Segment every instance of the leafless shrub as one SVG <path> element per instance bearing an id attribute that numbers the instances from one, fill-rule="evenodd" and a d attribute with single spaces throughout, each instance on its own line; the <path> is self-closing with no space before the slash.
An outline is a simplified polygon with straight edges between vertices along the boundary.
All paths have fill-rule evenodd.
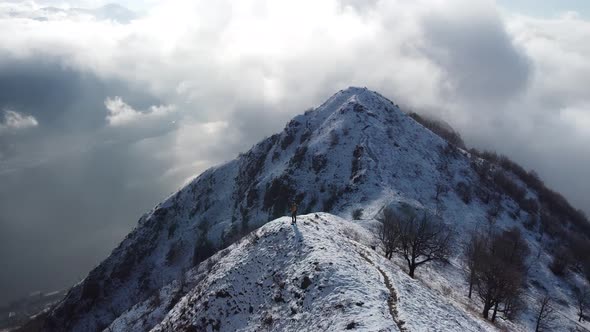
<path id="1" fill-rule="evenodd" d="M 336 131 L 335 130 L 331 130 L 329 135 L 330 135 L 329 139 L 330 139 L 329 143 L 331 147 L 333 147 L 339 144 L 339 137 Z"/>
<path id="2" fill-rule="evenodd" d="M 327 162 L 327 157 L 323 154 L 317 154 L 312 157 L 312 167 L 316 174 L 317 174 L 326 166 Z"/>
<path id="3" fill-rule="evenodd" d="M 547 295 L 546 295 L 537 299 L 536 308 L 537 313 L 536 318 L 535 332 L 552 331 L 555 327 L 555 323 L 557 319 L 556 310 L 554 306 L 551 298 Z"/>
<path id="4" fill-rule="evenodd" d="M 308 148 L 307 144 L 303 144 L 298 147 L 297 148 L 293 156 L 289 161 L 289 165 L 296 168 L 300 168 L 306 157 L 306 155 Z"/>
<path id="5" fill-rule="evenodd" d="M 449 143 L 464 149 L 465 145 L 459 133 L 455 131 L 449 126 L 440 121 L 434 119 L 430 119 L 413 112 L 409 114 L 414 120 L 430 130 L 439 136 L 444 139 Z"/>
<path id="6" fill-rule="evenodd" d="M 585 316 L 585 313 L 588 308 L 590 304 L 590 293 L 588 289 L 582 288 L 578 288 L 574 293 L 578 314 L 578 322 L 582 322 Z"/>
<path id="7" fill-rule="evenodd" d="M 536 229 L 538 221 L 537 223 L 537 220 L 538 218 L 536 214 L 529 214 L 528 218 L 523 222 L 523 225 L 527 230 L 532 231 Z"/>
<path id="8" fill-rule="evenodd" d="M 465 204 L 469 204 L 471 201 L 471 190 L 467 183 L 463 182 L 458 182 L 455 187 L 455 191 L 457 194 Z"/>
<path id="9" fill-rule="evenodd" d="M 435 186 L 435 195 L 434 197 L 437 202 L 440 201 L 442 195 L 443 195 L 448 192 L 448 186 L 442 182 L 437 182 Z"/>
<path id="10" fill-rule="evenodd" d="M 559 247 L 554 253 L 552 261 L 549 266 L 550 270 L 556 275 L 561 277 L 565 276 L 573 260 L 570 252 L 567 248 L 563 247 Z"/>
<path id="11" fill-rule="evenodd" d="M 359 209 L 355 209 L 352 213 L 352 216 L 353 220 L 359 220 L 361 219 L 363 214 L 363 209 L 361 208 L 357 208 Z"/>
<path id="12" fill-rule="evenodd" d="M 350 239 L 357 242 L 360 242 L 361 237 L 359 233 L 354 229 L 349 227 L 345 227 L 342 231 L 344 235 L 345 236 Z"/>
<path id="13" fill-rule="evenodd" d="M 451 287 L 447 286 L 442 286 L 442 294 L 446 297 L 447 297 L 451 296 L 452 292 L 452 291 Z"/>

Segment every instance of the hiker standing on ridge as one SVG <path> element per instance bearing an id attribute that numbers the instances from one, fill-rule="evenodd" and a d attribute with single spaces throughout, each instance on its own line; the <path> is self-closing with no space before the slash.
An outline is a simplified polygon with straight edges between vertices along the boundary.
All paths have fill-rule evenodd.
<path id="1" fill-rule="evenodd" d="M 297 223 L 296 222 L 297 210 L 297 204 L 294 202 L 293 202 L 290 209 L 291 209 L 292 223 L 293 224 Z"/>

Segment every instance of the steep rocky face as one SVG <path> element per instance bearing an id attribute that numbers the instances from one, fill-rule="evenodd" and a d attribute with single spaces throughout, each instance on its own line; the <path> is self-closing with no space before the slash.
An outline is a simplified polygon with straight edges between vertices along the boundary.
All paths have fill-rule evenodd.
<path id="1" fill-rule="evenodd" d="M 282 132 L 265 139 L 233 161 L 210 169 L 140 218 L 138 225 L 115 250 L 80 283 L 72 288 L 66 297 L 49 315 L 46 321 L 46 329 L 50 331 L 93 331 L 105 329 L 119 317 L 123 317 L 153 298 L 154 294 L 165 292 L 170 303 L 150 311 L 150 317 L 140 329 L 145 330 L 154 327 L 196 281 L 179 282 L 190 269 L 202 269 L 199 264 L 216 252 L 269 221 L 286 214 L 290 201 L 298 202 L 300 213 L 325 211 L 348 219 L 352 214 L 364 219 L 373 218 L 385 205 L 404 203 L 437 215 L 462 233 L 486 224 L 492 214 L 495 227 L 520 227 L 533 242 L 535 235 L 521 226 L 530 216 L 530 208 L 523 206 L 488 181 L 490 168 L 481 168 L 483 161 L 452 145 L 414 121 L 389 100 L 375 92 L 360 88 L 350 88 L 337 93 L 320 106 L 292 119 Z M 515 180 L 525 190 L 527 199 L 537 201 L 537 193 Z"/>

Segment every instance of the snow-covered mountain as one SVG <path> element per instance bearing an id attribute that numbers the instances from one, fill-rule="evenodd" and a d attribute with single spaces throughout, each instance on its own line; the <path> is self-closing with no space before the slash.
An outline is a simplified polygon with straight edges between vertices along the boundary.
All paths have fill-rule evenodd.
<path id="1" fill-rule="evenodd" d="M 542 291 L 548 291 L 558 302 L 563 327 L 575 326 L 575 308 L 572 298 L 573 286 L 586 283 L 577 275 L 567 280 L 556 278 L 547 267 L 551 258 L 540 236 L 538 221 L 531 226 L 531 217 L 539 205 L 540 193 L 528 186 L 514 174 L 493 165 L 482 170 L 483 160 L 449 143 L 421 125 L 380 94 L 363 88 L 349 88 L 337 93 L 320 106 L 292 119 L 281 133 L 265 139 L 234 160 L 208 170 L 139 219 L 138 225 L 112 253 L 66 296 L 45 318 L 45 331 L 134 331 L 275 330 L 298 331 L 308 330 L 425 331 L 483 331 L 497 328 L 478 318 L 479 305 L 465 299 L 466 285 L 463 275 L 461 249 L 469 231 L 490 225 L 490 211 L 495 210 L 493 228 L 519 227 L 532 251 L 539 254 L 529 262 L 527 296 L 533 298 Z M 418 279 L 409 279 L 398 265 L 382 258 L 374 234 L 375 218 L 385 206 L 408 205 L 438 216 L 458 234 L 454 255 L 448 264 L 435 264 L 418 271 Z M 524 191 L 526 200 L 517 200 L 486 180 L 491 170 L 501 171 Z M 291 200 L 297 201 L 301 212 L 307 214 L 294 229 L 283 218 Z M 533 308 L 529 308 L 516 323 L 504 322 L 499 326 L 513 330 L 528 330 L 533 322 Z M 353 216 L 364 221 L 350 222 Z"/>

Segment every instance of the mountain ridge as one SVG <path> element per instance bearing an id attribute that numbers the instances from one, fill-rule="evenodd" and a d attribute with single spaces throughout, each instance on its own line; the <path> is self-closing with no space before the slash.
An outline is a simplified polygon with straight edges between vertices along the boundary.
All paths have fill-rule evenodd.
<path id="1" fill-rule="evenodd" d="M 186 295 L 153 331 L 216 330 L 264 331 L 269 330 L 311 331 L 315 330 L 332 331 L 352 330 L 371 331 L 403 331 L 424 329 L 435 325 L 425 315 L 428 311 L 431 317 L 447 314 L 455 319 L 440 323 L 439 327 L 460 329 L 464 331 L 483 331 L 489 328 L 486 324 L 443 301 L 431 301 L 431 306 L 422 308 L 423 318 L 401 306 L 412 299 L 408 293 L 410 288 L 415 298 L 426 298 L 434 296 L 426 287 L 422 287 L 370 248 L 374 238 L 366 229 L 343 219 L 326 213 L 314 213 L 300 216 L 297 225 L 290 225 L 290 220 L 285 217 L 269 222 L 241 241 L 226 255 L 219 260 L 201 283 Z"/>

